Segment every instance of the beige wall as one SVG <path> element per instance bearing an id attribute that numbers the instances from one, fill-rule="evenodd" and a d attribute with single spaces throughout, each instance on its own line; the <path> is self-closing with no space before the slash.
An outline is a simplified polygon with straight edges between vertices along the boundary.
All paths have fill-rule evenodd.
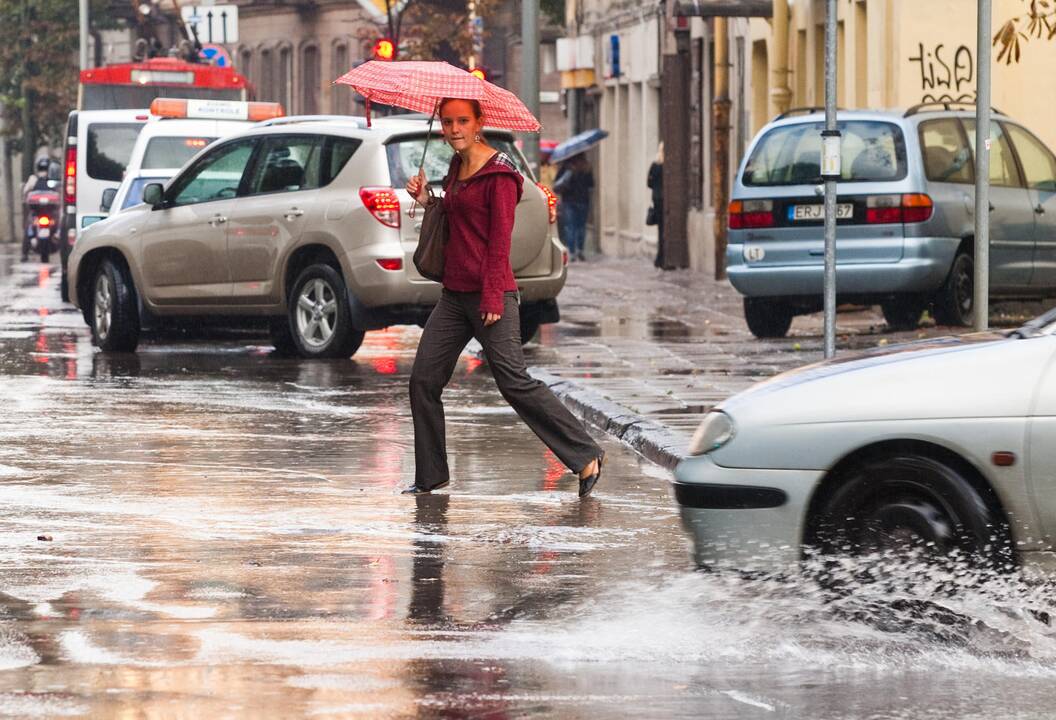
<path id="1" fill-rule="evenodd" d="M 974 100 L 976 88 L 976 0 L 839 0 L 838 90 L 840 107 L 903 108 L 930 100 Z M 1056 42 L 1033 38 L 1025 47 L 1019 64 L 992 63 L 992 104 L 1028 126 L 1051 147 L 1056 148 L 1056 124 L 1049 121 L 1056 103 L 1056 83 L 1052 79 L 1056 66 Z M 789 36 L 790 86 L 793 106 L 820 105 L 823 101 L 824 0 L 792 0 Z M 994 0 L 993 29 L 1012 17 L 1027 11 L 1023 0 Z M 753 126 L 757 128 L 769 121 L 766 105 L 755 99 L 752 104 Z M 752 20 L 753 37 L 770 38 L 771 29 L 768 20 Z"/>

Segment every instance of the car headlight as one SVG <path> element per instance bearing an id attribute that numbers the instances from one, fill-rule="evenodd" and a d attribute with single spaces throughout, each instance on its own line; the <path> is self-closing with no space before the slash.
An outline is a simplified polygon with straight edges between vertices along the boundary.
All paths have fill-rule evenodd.
<path id="1" fill-rule="evenodd" d="M 735 433 L 735 427 L 733 421 L 726 413 L 719 410 L 712 410 L 705 417 L 693 436 L 688 449 L 689 455 L 700 455 L 712 452 L 727 444 L 733 437 Z"/>

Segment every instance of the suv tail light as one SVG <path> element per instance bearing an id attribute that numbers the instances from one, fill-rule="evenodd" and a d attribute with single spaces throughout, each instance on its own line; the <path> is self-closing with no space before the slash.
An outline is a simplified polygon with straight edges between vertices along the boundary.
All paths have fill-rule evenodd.
<path id="1" fill-rule="evenodd" d="M 77 146 L 69 146 L 66 151 L 64 188 L 65 202 L 66 206 L 72 206 L 76 205 L 76 200 Z"/>
<path id="2" fill-rule="evenodd" d="M 557 219 L 557 207 L 558 199 L 554 192 L 549 188 L 537 181 L 536 184 L 546 195 L 549 214 L 549 223 L 554 224 Z"/>
<path id="3" fill-rule="evenodd" d="M 926 221 L 931 217 L 933 210 L 933 202 L 927 194 L 904 194 L 902 195 L 883 195 L 867 196 L 866 201 L 866 224 L 873 224 L 913 223 Z"/>
<path id="4" fill-rule="evenodd" d="M 734 200 L 729 204 L 729 229 L 746 229 L 774 227 L 773 200 Z"/>
<path id="5" fill-rule="evenodd" d="M 390 187 L 362 187 L 359 192 L 362 202 L 369 212 L 380 222 L 389 227 L 400 228 L 400 202 L 395 190 Z"/>

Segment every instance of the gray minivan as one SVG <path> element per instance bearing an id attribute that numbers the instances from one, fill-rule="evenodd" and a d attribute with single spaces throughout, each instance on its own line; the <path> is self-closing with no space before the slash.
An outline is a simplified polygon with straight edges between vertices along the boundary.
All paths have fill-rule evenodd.
<path id="1" fill-rule="evenodd" d="M 975 112 L 953 109 L 947 104 L 917 106 L 906 111 L 841 111 L 837 117 L 842 136 L 842 175 L 837 187 L 837 296 L 840 303 L 879 304 L 889 325 L 899 330 L 916 327 L 924 311 L 930 307 L 938 324 L 968 325 L 972 318 L 973 273 Z M 790 112 L 764 127 L 750 146 L 734 185 L 729 212 L 727 265 L 730 282 L 743 296 L 747 325 L 756 337 L 785 336 L 794 316 L 822 309 L 823 275 L 823 188 L 820 178 L 820 134 L 825 122 L 821 112 Z M 990 277 L 991 295 L 1004 299 L 1036 299 L 1056 296 L 1056 156 L 1030 132 L 995 110 L 990 137 Z"/>

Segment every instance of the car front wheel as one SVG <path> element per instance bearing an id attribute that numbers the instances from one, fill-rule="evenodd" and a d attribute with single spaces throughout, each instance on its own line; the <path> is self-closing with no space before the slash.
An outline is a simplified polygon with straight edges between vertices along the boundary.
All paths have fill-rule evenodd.
<path id="1" fill-rule="evenodd" d="M 746 322 L 750 331 L 758 338 L 780 338 L 785 336 L 790 328 L 794 313 L 792 309 L 787 303 L 771 298 L 744 298 L 744 311 Z"/>
<path id="2" fill-rule="evenodd" d="M 350 308 L 345 284 L 339 272 L 329 265 L 317 264 L 310 266 L 301 272 L 294 283 L 290 293 L 288 310 L 291 335 L 298 354 L 306 358 L 348 358 L 356 352 L 362 343 L 365 333 L 352 328 Z"/>
<path id="3" fill-rule="evenodd" d="M 137 346 L 140 333 L 140 322 L 134 286 L 127 270 L 121 265 L 105 258 L 99 265 L 93 278 L 90 290 L 91 311 L 90 316 L 93 342 L 104 351 L 121 352 L 134 352 Z"/>
<path id="4" fill-rule="evenodd" d="M 972 257 L 964 252 L 959 252 L 955 258 L 948 276 L 935 298 L 934 307 L 935 320 L 939 325 L 967 326 L 973 323 L 974 281 L 974 262 Z"/>
<path id="5" fill-rule="evenodd" d="M 1012 562 L 1012 547 L 1008 526 L 961 469 L 954 464 L 923 455 L 900 454 L 864 463 L 847 473 L 843 482 L 823 503 L 815 523 L 817 547 L 823 554 L 878 554 L 897 557 L 919 553 L 936 560 L 960 558 L 978 566 L 1003 567 Z"/>

